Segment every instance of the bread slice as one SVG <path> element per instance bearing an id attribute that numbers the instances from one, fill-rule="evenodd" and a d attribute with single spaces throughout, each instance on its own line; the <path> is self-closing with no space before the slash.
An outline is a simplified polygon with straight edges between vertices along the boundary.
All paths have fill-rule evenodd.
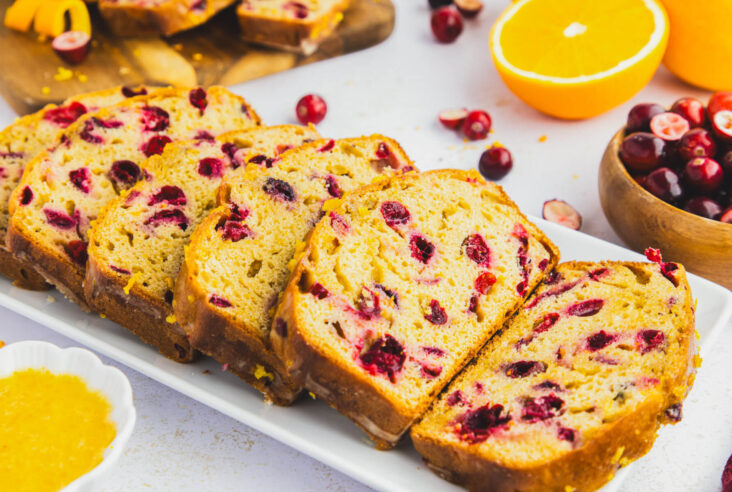
<path id="1" fill-rule="evenodd" d="M 321 216 L 323 203 L 370 181 L 379 175 L 392 175 L 412 168 L 409 159 L 396 142 L 380 135 L 368 137 L 338 140 L 320 140 L 286 152 L 268 169 L 250 165 L 244 174 L 222 185 L 222 201 L 227 203 L 212 212 L 193 233 L 176 286 L 174 308 L 178 321 L 188 334 L 193 347 L 213 357 L 230 370 L 265 394 L 268 399 L 279 404 L 292 403 L 301 388 L 287 379 L 281 365 L 269 349 L 268 336 L 278 296 L 286 284 L 292 259 L 298 243 L 303 240 Z"/>
<path id="2" fill-rule="evenodd" d="M 681 419 L 681 403 L 692 385 L 697 363 L 692 299 L 683 267 L 677 264 L 572 262 L 559 265 L 499 334 L 490 341 L 474 362 L 455 379 L 411 432 L 413 442 L 434 472 L 471 490 L 514 491 L 536 491 L 595 490 L 611 479 L 619 468 L 649 452 L 660 424 Z"/>
<path id="3" fill-rule="evenodd" d="M 343 13 L 349 6 L 349 0 L 243 0 L 237 9 L 237 13 L 244 40 L 264 45 L 301 53 L 309 56 L 316 51 L 321 42 L 334 31 L 343 18 Z"/>
<path id="4" fill-rule="evenodd" d="M 259 118 L 243 99 L 220 87 L 205 89 L 161 89 L 150 95 L 137 97 L 83 116 L 61 133 L 56 147 L 43 152 L 28 163 L 20 183 L 12 195 L 10 202 L 11 219 L 5 243 L 10 252 L 33 265 L 37 272 L 72 300 L 86 308 L 82 286 L 87 254 L 88 228 L 104 205 L 138 180 L 141 176 L 140 165 L 147 157 L 161 153 L 166 143 L 172 140 L 209 137 L 229 130 L 259 125 Z"/>
<path id="5" fill-rule="evenodd" d="M 16 286 L 33 290 L 43 290 L 50 287 L 40 275 L 35 272 L 33 268 L 25 264 L 9 253 L 5 246 L 5 238 L 9 221 L 8 203 L 11 194 L 19 182 L 26 164 L 39 153 L 54 144 L 58 133 L 67 127 L 82 115 L 121 101 L 128 97 L 147 93 L 147 88 L 143 87 L 132 88 L 124 87 L 118 87 L 80 95 L 63 102 L 60 106 L 49 105 L 34 113 L 20 118 L 0 132 L 0 273 L 12 279 Z"/>
<path id="6" fill-rule="evenodd" d="M 161 155 L 151 157 L 143 165 L 147 178 L 111 201 L 100 214 L 89 232 L 88 261 L 84 286 L 87 303 L 90 307 L 130 330 L 144 341 L 158 348 L 162 354 L 177 360 L 189 360 L 190 348 L 183 331 L 174 319 L 172 306 L 174 286 L 190 234 L 215 206 L 218 188 L 223 178 L 244 170 L 247 162 L 259 162 L 263 167 L 285 150 L 319 138 L 318 133 L 311 127 L 286 125 L 273 127 L 260 127 L 223 134 L 214 140 L 183 141 L 169 144 Z M 182 221 L 166 223 L 154 218 L 165 215 L 173 218 L 174 213 Z"/>
<path id="7" fill-rule="evenodd" d="M 271 337 L 272 348 L 283 362 L 291 378 L 356 422 L 383 449 L 393 446 L 422 413 L 445 384 L 470 360 L 557 262 L 559 252 L 543 233 L 526 219 L 498 185 L 485 182 L 476 171 L 442 170 L 393 178 L 363 188 L 334 205 L 312 233 L 278 307 Z"/>
<path id="8" fill-rule="evenodd" d="M 193 28 L 206 22 L 218 12 L 232 4 L 236 0 L 99 0 L 99 10 L 108 25 L 117 36 L 125 37 L 147 35 L 157 35 L 170 36 L 176 33 Z"/>

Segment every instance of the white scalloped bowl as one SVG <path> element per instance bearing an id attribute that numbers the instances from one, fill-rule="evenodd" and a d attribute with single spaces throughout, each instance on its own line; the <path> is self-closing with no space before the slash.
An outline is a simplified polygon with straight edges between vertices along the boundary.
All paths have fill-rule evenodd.
<path id="1" fill-rule="evenodd" d="M 46 369 L 55 374 L 67 374 L 79 376 L 91 389 L 100 391 L 108 400 L 112 407 L 111 418 L 116 428 L 116 436 L 105 451 L 103 461 L 89 472 L 79 477 L 64 488 L 61 492 L 89 492 L 98 489 L 105 477 L 120 457 L 135 425 L 136 416 L 130 383 L 127 378 L 120 370 L 102 363 L 100 359 L 90 351 L 75 347 L 62 349 L 50 343 L 39 341 L 24 341 L 7 345 L 0 350 L 0 377 L 6 377 L 19 370 L 31 368 Z"/>

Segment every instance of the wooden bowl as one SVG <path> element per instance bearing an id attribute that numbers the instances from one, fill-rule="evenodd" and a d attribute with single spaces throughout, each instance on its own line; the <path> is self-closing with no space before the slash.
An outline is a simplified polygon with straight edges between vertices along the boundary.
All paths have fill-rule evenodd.
<path id="1" fill-rule="evenodd" d="M 612 139 L 608 145 L 602 160 L 599 172 L 598 183 L 601 204 L 608 221 L 621 239 L 633 249 L 642 253 L 648 246 L 660 249 L 665 260 L 678 262 L 684 265 L 687 270 L 732 289 L 732 224 L 727 224 L 697 216 L 664 202 L 647 191 L 634 181 L 619 158 L 618 152 L 626 131 L 622 128 Z"/>

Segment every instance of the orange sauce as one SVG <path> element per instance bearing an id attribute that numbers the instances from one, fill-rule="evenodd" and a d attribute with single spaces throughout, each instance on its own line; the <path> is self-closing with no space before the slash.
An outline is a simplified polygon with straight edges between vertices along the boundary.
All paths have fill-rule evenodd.
<path id="1" fill-rule="evenodd" d="M 82 475 L 90 471 L 102 461 L 105 450 L 115 437 L 116 430 L 111 418 L 111 404 L 100 392 L 91 390 L 80 377 L 69 375 L 56 375 L 46 370 L 26 369 L 0 379 L 0 491 L 27 492 L 58 491 Z"/>

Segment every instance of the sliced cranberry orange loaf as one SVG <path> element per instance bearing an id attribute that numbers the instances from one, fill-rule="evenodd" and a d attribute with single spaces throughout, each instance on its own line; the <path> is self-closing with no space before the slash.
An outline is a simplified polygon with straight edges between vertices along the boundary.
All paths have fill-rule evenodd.
<path id="1" fill-rule="evenodd" d="M 272 347 L 284 364 L 291 378 L 358 423 L 381 448 L 390 448 L 423 412 L 446 383 L 470 360 L 557 262 L 558 252 L 554 245 L 525 218 L 497 184 L 487 183 L 475 172 L 442 170 L 393 178 L 364 188 L 347 196 L 316 226 L 293 273 L 276 314 L 271 337 Z"/>
<path id="2" fill-rule="evenodd" d="M 222 185 L 222 201 L 227 203 L 213 211 L 193 233 L 176 286 L 174 308 L 178 321 L 188 334 L 193 347 L 213 357 L 230 370 L 265 394 L 268 399 L 279 404 L 287 404 L 294 400 L 301 389 L 285 377 L 281 365 L 271 352 L 268 337 L 275 305 L 289 275 L 288 265 L 292 260 L 298 243 L 303 241 L 323 213 L 323 203 L 369 182 L 376 177 L 401 173 L 412 168 L 408 158 L 395 141 L 378 135 L 369 137 L 338 140 L 320 140 L 286 152 L 268 168 L 250 164 L 244 174 Z"/>
<path id="3" fill-rule="evenodd" d="M 349 7 L 349 0 L 243 0 L 236 10 L 244 39 L 251 42 L 299 52 L 309 55 L 316 51 L 322 40 L 331 34 L 343 18 L 343 11 Z"/>
<path id="4" fill-rule="evenodd" d="M 260 120 L 243 99 L 220 87 L 207 89 L 162 89 L 146 96 L 139 96 L 81 117 L 62 132 L 57 146 L 38 155 L 27 165 L 20 183 L 12 195 L 10 202 L 11 219 L 5 242 L 11 253 L 33 265 L 36 271 L 70 298 L 85 307 L 82 286 L 87 255 L 87 232 L 92 221 L 106 203 L 137 182 L 142 176 L 140 165 L 147 157 L 160 154 L 167 143 L 179 139 L 206 138 L 229 130 L 257 126 Z"/>
<path id="5" fill-rule="evenodd" d="M 218 12 L 235 2 L 235 0 L 99 0 L 99 10 L 112 31 L 119 36 L 161 35 L 168 36 L 197 26 L 204 23 Z"/>
<path id="6" fill-rule="evenodd" d="M 682 401 L 692 385 L 696 362 L 694 319 L 690 291 L 682 266 L 669 263 L 568 263 L 559 265 L 518 312 L 444 392 L 410 434 L 416 447 L 436 473 L 472 490 L 511 491 L 536 491 L 595 490 L 610 480 L 619 468 L 645 454 L 652 447 L 659 424 L 680 420 Z"/>
<path id="7" fill-rule="evenodd" d="M 173 317 L 173 290 L 190 234 L 215 206 L 218 188 L 222 179 L 251 162 L 264 167 L 276 159 L 280 152 L 320 138 L 313 128 L 291 125 L 271 127 L 262 127 L 227 133 L 211 140 L 205 139 L 170 143 L 161 155 L 152 157 L 144 163 L 145 179 L 110 202 L 101 213 L 89 232 L 88 262 L 84 285 L 86 300 L 90 307 L 129 329 L 144 341 L 157 347 L 164 355 L 177 360 L 189 360 L 191 353 L 185 334 Z"/>
<path id="8" fill-rule="evenodd" d="M 48 284 L 39 274 L 9 253 L 4 245 L 9 219 L 8 205 L 10 196 L 20 180 L 26 164 L 41 151 L 55 144 L 57 135 L 86 112 L 93 112 L 104 106 L 114 104 L 126 98 L 147 93 L 147 89 L 143 87 L 133 88 L 117 87 L 108 90 L 79 95 L 66 101 L 59 106 L 49 105 L 35 113 L 24 116 L 0 132 L 0 273 L 12 279 L 17 286 L 35 290 L 48 288 Z"/>

